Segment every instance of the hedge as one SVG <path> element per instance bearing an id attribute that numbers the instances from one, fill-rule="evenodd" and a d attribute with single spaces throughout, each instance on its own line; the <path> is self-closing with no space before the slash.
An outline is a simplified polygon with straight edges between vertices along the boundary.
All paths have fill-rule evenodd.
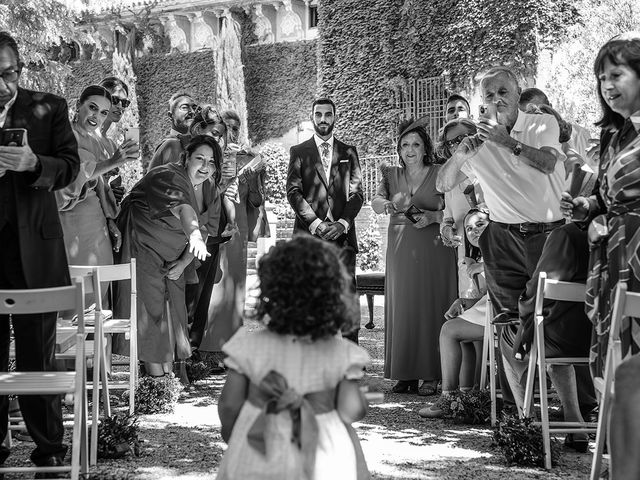
<path id="1" fill-rule="evenodd" d="M 304 41 L 292 43 L 281 43 L 245 46 L 245 84 L 247 100 L 249 132 L 253 143 L 260 143 L 268 139 L 279 137 L 296 126 L 301 121 L 308 120 L 310 107 L 315 97 L 317 81 L 316 49 L 317 45 L 315 41 Z"/>
<path id="2" fill-rule="evenodd" d="M 357 144 L 363 153 L 385 154 L 393 149 L 393 140 L 398 114 L 392 103 L 392 89 L 397 88 L 398 78 L 408 80 L 448 73 L 451 90 L 468 89 L 482 69 L 498 64 L 508 64 L 523 76 L 530 77 L 536 72 L 539 48 L 553 45 L 564 33 L 567 27 L 579 20 L 569 0 L 442 0 L 434 3 L 421 0 L 370 0 L 363 9 L 361 0 L 323 0 L 319 5 L 319 90 L 335 99 L 340 114 L 337 129 L 345 140 Z"/>
<path id="3" fill-rule="evenodd" d="M 69 105 L 70 110 L 75 111 L 76 103 L 79 98 L 82 91 L 86 86 L 99 83 L 101 79 L 112 75 L 112 61 L 110 60 L 96 60 L 82 61 L 70 63 L 71 70 L 71 74 L 66 80 L 64 88 L 64 95 Z"/>
<path id="4" fill-rule="evenodd" d="M 163 54 L 150 55 L 136 59 L 135 69 L 138 81 L 137 88 L 139 112 L 143 131 L 142 146 L 143 161 L 145 165 L 150 159 L 156 147 L 165 136 L 169 133 L 171 126 L 167 115 L 169 98 L 177 91 L 186 91 L 192 94 L 197 102 L 206 103 L 215 103 L 215 67 L 213 53 L 209 51 L 182 54 L 178 53 L 169 55 Z"/>

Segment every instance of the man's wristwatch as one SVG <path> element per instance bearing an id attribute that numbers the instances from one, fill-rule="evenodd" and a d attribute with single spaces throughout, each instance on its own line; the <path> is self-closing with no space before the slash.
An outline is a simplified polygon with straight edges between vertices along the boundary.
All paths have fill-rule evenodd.
<path id="1" fill-rule="evenodd" d="M 519 142 L 517 142 L 512 149 L 512 151 L 513 155 L 518 156 L 522 153 L 523 147 L 523 145 Z"/>

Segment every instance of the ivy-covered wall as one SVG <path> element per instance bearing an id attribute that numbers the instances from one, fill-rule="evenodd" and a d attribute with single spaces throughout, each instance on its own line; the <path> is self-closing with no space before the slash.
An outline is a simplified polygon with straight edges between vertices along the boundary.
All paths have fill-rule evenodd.
<path id="1" fill-rule="evenodd" d="M 156 147 L 169 132 L 171 127 L 167 115 L 169 98 L 178 91 L 190 92 L 198 103 L 215 103 L 215 67 L 213 55 L 211 51 L 168 55 L 162 54 L 150 55 L 136 59 L 135 70 L 137 77 L 139 112 L 143 137 L 141 137 L 143 160 L 145 164 L 149 161 Z"/>
<path id="2" fill-rule="evenodd" d="M 451 91 L 468 89 L 480 72 L 493 65 L 508 64 L 523 76 L 534 75 L 540 47 L 553 44 L 573 22 L 577 21 L 577 15 L 569 0 L 442 0 L 435 2 L 420 0 L 370 0 L 364 9 L 361 0 L 323 0 L 319 4 L 319 84 L 321 92 L 331 96 L 337 104 L 340 115 L 337 130 L 342 138 L 357 145 L 363 153 L 386 154 L 393 150 L 393 140 L 398 114 L 392 103 L 392 91 L 398 88 L 398 78 L 407 80 L 448 73 Z"/>
<path id="3" fill-rule="evenodd" d="M 317 82 L 317 45 L 315 41 L 303 41 L 303 42 L 256 45 L 245 47 L 245 83 L 247 102 L 249 130 L 251 139 L 254 143 L 260 143 L 268 139 L 281 136 L 302 121 L 308 120 L 310 107 L 315 97 Z"/>
<path id="4" fill-rule="evenodd" d="M 91 60 L 71 63 L 71 74 L 66 80 L 64 90 L 64 95 L 69 105 L 70 110 L 75 111 L 76 103 L 82 91 L 86 86 L 99 83 L 102 78 L 112 75 L 112 64 L 111 60 Z"/>

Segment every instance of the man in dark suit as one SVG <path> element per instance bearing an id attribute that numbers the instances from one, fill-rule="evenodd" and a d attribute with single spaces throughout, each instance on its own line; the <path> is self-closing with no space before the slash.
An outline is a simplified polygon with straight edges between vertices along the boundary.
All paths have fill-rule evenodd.
<path id="1" fill-rule="evenodd" d="M 342 259 L 353 279 L 352 286 L 355 296 L 355 267 L 358 248 L 355 227 L 355 219 L 363 204 L 363 195 L 361 181 L 361 171 L 356 148 L 334 138 L 333 133 L 336 116 L 335 104 L 329 99 L 321 98 L 313 102 L 311 118 L 315 132 L 312 138 L 290 148 L 290 161 L 287 178 L 287 198 L 295 213 L 294 233 L 304 233 L 314 235 L 337 245 L 340 249 Z M 359 326 L 359 322 L 354 331 L 344 336 L 357 343 Z"/>
<path id="2" fill-rule="evenodd" d="M 0 129 L 19 128 L 27 130 L 23 146 L 0 146 L 0 289 L 44 288 L 70 285 L 70 279 L 62 232 L 53 190 L 65 187 L 75 179 L 80 165 L 77 149 L 77 143 L 69 122 L 66 100 L 51 94 L 31 91 L 18 87 L 22 65 L 15 40 L 7 32 L 0 32 Z M 20 407 L 28 431 L 36 445 L 30 459 L 38 466 L 61 466 L 67 447 L 62 443 L 63 429 L 60 396 L 32 396 L 19 396 Z M 12 320 L 15 338 L 17 370 L 36 371 L 54 370 L 55 335 L 57 313 L 14 316 Z M 9 316 L 0 316 L 0 371 L 8 371 L 10 329 Z M 4 439 L 7 431 L 8 397 L 0 397 L 0 440 Z M 10 453 L 6 447 L 0 445 L 0 466 Z M 55 477 L 48 473 L 45 478 Z"/>

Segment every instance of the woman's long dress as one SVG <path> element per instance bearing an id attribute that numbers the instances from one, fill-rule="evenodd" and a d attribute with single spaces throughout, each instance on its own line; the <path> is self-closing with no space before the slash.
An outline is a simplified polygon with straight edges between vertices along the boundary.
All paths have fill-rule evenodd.
<path id="1" fill-rule="evenodd" d="M 64 235 L 64 241 L 69 265 L 109 265 L 113 264 L 112 244 L 109 236 L 105 214 L 96 190 L 100 179 L 89 179 L 93 174 L 99 162 L 105 159 L 107 153 L 97 139 L 89 133 L 73 128 L 78 142 L 78 151 L 81 162 L 80 170 L 74 182 L 68 186 L 56 192 L 59 215 Z"/>
<path id="2" fill-rule="evenodd" d="M 180 221 L 171 212 L 172 208 L 185 204 L 192 206 L 198 212 L 195 193 L 183 166 L 177 163 L 165 165 L 151 170 L 133 188 L 122 204 L 118 224 L 123 236 L 120 260 L 123 264 L 136 257 L 137 295 L 138 351 L 140 360 L 155 363 L 171 362 L 175 359 L 185 359 L 191 355 L 187 326 L 187 313 L 185 299 L 185 282 L 196 282 L 194 261 L 189 265 L 177 280 L 167 279 L 169 265 L 183 254 L 188 242 Z M 216 186 L 206 181 L 202 186 L 204 209 L 199 215 L 201 231 L 215 215 L 214 209 L 217 193 Z M 130 310 L 129 293 L 126 288 L 119 288 L 116 300 L 116 315 L 127 315 Z M 129 350 L 125 345 L 118 345 L 117 353 L 125 354 Z"/>
<path id="3" fill-rule="evenodd" d="M 602 376 L 604 372 L 615 287 L 619 280 L 627 281 L 628 292 L 640 292 L 640 136 L 636 130 L 634 139 L 626 142 L 620 142 L 620 132 L 614 135 L 608 147 L 602 150 L 599 180 L 598 195 L 601 205 L 606 210 L 606 214 L 593 220 L 590 230 L 591 251 L 589 276 L 587 280 L 587 313 L 594 326 L 594 331 L 590 358 L 592 374 L 596 376 Z M 621 325 L 622 354 L 623 358 L 640 352 L 640 318 L 624 318 Z M 594 224 L 607 224 L 609 234 L 594 242 L 593 237 Z"/>
<path id="4" fill-rule="evenodd" d="M 236 221 L 239 232 L 234 235 L 230 241 L 220 246 L 220 259 L 219 263 L 220 275 L 215 284 L 212 291 L 209 307 L 207 327 L 200 347 L 200 351 L 217 352 L 221 351 L 223 346 L 243 324 L 244 307 L 246 294 L 247 253 L 249 233 L 248 206 L 250 200 L 254 195 L 257 175 L 252 175 L 246 182 L 238 181 L 237 188 L 239 201 L 236 205 Z M 241 170 L 251 158 L 247 156 L 237 155 L 237 171 Z"/>
<path id="5" fill-rule="evenodd" d="M 444 320 L 444 314 L 457 296 L 456 265 L 454 250 L 443 245 L 439 237 L 439 224 L 435 223 L 421 229 L 416 229 L 403 213 L 393 213 L 389 220 L 385 280 L 385 377 L 400 380 L 424 379 L 431 380 L 441 378 L 440 360 L 438 347 L 440 330 Z M 413 203 L 418 209 L 434 211 L 442 210 L 444 205 L 443 195 L 436 191 L 435 184 L 439 165 L 432 165 L 422 184 L 412 196 L 402 167 L 386 167 L 383 172 L 383 178 L 378 189 L 377 196 L 393 201 L 400 212 L 405 212 Z"/>

